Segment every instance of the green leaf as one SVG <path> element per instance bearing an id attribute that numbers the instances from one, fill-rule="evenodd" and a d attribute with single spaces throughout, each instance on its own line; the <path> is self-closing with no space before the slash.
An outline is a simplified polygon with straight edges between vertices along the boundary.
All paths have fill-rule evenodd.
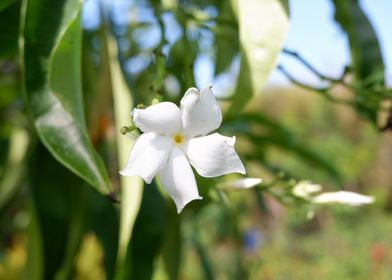
<path id="1" fill-rule="evenodd" d="M 24 268 L 23 273 L 22 279 L 27 280 L 39 280 L 43 279 L 44 271 L 44 261 L 43 252 L 42 239 L 36 208 L 34 204 L 33 199 L 29 199 L 27 207 L 30 215 L 30 219 L 26 234 L 27 238 L 27 245 L 26 250 L 27 260 Z"/>
<path id="2" fill-rule="evenodd" d="M 130 114 L 133 104 L 130 91 L 124 79 L 118 59 L 118 51 L 116 41 L 108 33 L 104 39 L 104 47 L 107 49 L 104 60 L 108 63 L 102 67 L 107 67 L 110 74 L 114 106 L 114 113 L 117 136 L 117 150 L 118 160 L 120 168 L 126 167 L 128 156 L 134 141 L 128 137 L 120 134 L 121 128 L 129 125 L 131 119 Z M 125 270 L 127 249 L 129 245 L 133 231 L 133 228 L 139 211 L 142 199 L 144 184 L 140 177 L 129 177 L 121 176 L 120 181 L 122 193 L 120 215 L 120 224 L 116 270 L 116 279 L 122 279 L 123 271 Z"/>
<path id="3" fill-rule="evenodd" d="M 0 4 L 0 58 L 2 58 L 16 53 L 18 45 L 17 43 L 18 37 L 19 22 L 20 16 L 21 1 L 17 1 L 3 0 Z"/>
<path id="4" fill-rule="evenodd" d="M 162 252 L 163 259 L 169 279 L 174 280 L 178 279 L 180 266 L 181 262 L 181 253 L 182 243 L 180 226 L 181 220 L 181 215 L 178 215 L 175 208 L 173 203 L 166 203 L 166 223 L 165 228 L 164 241 L 163 245 Z"/>
<path id="5" fill-rule="evenodd" d="M 18 1 L 16 0 L 2 0 L 0 3 L 0 11 L 2 11 L 7 8 L 11 5 L 15 3 L 16 2 Z M 20 2 L 19 0 L 18 2 Z"/>
<path id="6" fill-rule="evenodd" d="M 376 123 L 378 110 L 382 96 L 382 92 L 378 92 L 374 89 L 378 87 L 384 85 L 384 65 L 381 51 L 377 36 L 368 18 L 361 8 L 357 0 L 350 0 L 344 1 L 332 0 L 335 7 L 335 20 L 347 34 L 349 42 L 354 79 L 360 83 L 356 91 L 357 99 L 357 108 L 361 114 Z"/>
<path id="7" fill-rule="evenodd" d="M 76 256 L 79 251 L 81 242 L 86 230 L 87 220 L 87 203 L 86 203 L 88 196 L 87 189 L 83 186 L 78 186 L 76 183 L 73 187 L 66 186 L 69 192 L 69 196 L 66 198 L 70 206 L 69 215 L 69 222 L 67 228 L 67 233 L 66 246 L 63 259 L 62 264 L 58 271 L 56 272 L 55 279 L 58 280 L 64 280 L 69 279 L 73 272 L 74 268 L 75 260 Z M 75 181 L 79 181 L 79 185 L 84 185 L 77 177 Z M 74 177 L 73 175 L 70 176 Z"/>
<path id="8" fill-rule="evenodd" d="M 114 275 L 116 266 L 116 260 L 118 252 L 119 232 L 119 215 L 115 205 L 105 198 L 99 195 L 98 193 L 91 191 L 90 204 L 90 216 L 89 220 L 91 224 L 92 229 L 97 236 L 104 252 L 103 259 L 103 263 L 106 274 L 106 279 L 114 279 Z"/>
<path id="9" fill-rule="evenodd" d="M 279 54 L 283 46 L 289 24 L 288 15 L 288 0 L 232 0 L 233 10 L 237 17 L 239 26 L 240 48 L 241 60 L 240 71 L 235 92 L 232 101 L 232 105 L 229 110 L 231 114 L 239 111 L 244 107 L 254 94 L 260 93 L 264 86 L 270 73 L 275 66 Z"/>
<path id="10" fill-rule="evenodd" d="M 58 280 L 71 278 L 73 270 L 75 257 L 79 249 L 80 243 L 86 229 L 87 221 L 88 200 L 86 183 L 66 169 L 52 157 L 42 145 L 38 145 L 32 163 L 39 162 L 30 168 L 31 187 L 35 209 L 37 217 L 42 246 L 44 274 L 44 279 L 54 279 Z"/>
<path id="11" fill-rule="evenodd" d="M 364 79 L 368 77 L 376 71 L 381 69 L 383 66 L 382 56 L 377 36 L 369 20 L 361 8 L 357 0 L 349 0 L 343 1 L 333 0 L 335 7 L 335 19 L 342 29 L 347 33 L 349 41 L 354 74 L 357 79 Z"/>
<path id="12" fill-rule="evenodd" d="M 154 180 L 153 183 L 145 187 L 144 190 L 142 204 L 135 224 L 131 242 L 127 254 L 128 266 L 124 269 L 130 269 L 124 273 L 124 279 L 131 279 L 146 280 L 151 279 L 154 271 L 154 266 L 157 256 L 162 245 L 165 231 L 165 225 L 164 202 L 155 182 Z"/>
<path id="13" fill-rule="evenodd" d="M 103 162 L 93 147 L 87 133 L 83 109 L 81 79 L 81 38 L 82 32 L 81 28 L 80 15 L 81 2 L 77 0 L 27 0 L 25 4 L 24 19 L 24 27 L 21 32 L 21 47 L 26 103 L 32 115 L 36 129 L 41 140 L 54 157 L 73 172 L 85 180 L 102 193 L 107 195 L 111 190 L 111 185 Z"/>

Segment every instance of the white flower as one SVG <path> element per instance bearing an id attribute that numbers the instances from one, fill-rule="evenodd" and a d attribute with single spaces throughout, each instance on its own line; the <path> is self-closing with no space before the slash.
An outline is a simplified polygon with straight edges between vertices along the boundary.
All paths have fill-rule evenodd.
<path id="1" fill-rule="evenodd" d="M 300 182 L 296 184 L 293 188 L 292 192 L 295 196 L 307 199 L 308 198 L 309 198 L 311 194 L 321 191 L 322 187 L 322 186 L 318 184 L 314 184 L 309 181 L 300 181 Z"/>
<path id="2" fill-rule="evenodd" d="M 145 109 L 134 109 L 131 114 L 135 125 L 144 133 L 139 136 L 131 150 L 127 165 L 119 174 L 126 176 L 141 176 L 146 183 L 150 183 L 157 174 L 163 187 L 174 201 L 179 214 L 187 203 L 196 199 L 202 199 L 199 194 L 195 178 L 191 166 L 203 177 L 213 177 L 235 172 L 245 174 L 245 168 L 234 149 L 235 137 L 226 137 L 218 133 L 205 135 L 219 127 L 222 121 L 222 116 L 220 108 L 209 86 L 201 91 L 195 88 L 188 89 L 181 101 L 181 109 L 171 102 L 164 102 L 150 106 Z"/>
<path id="3" fill-rule="evenodd" d="M 374 198 L 373 197 L 360 194 L 352 192 L 344 191 L 338 191 L 336 192 L 326 192 L 314 197 L 313 200 L 314 203 L 325 204 L 343 204 L 353 206 L 359 206 L 365 204 L 370 204 L 374 202 Z"/>
<path id="4" fill-rule="evenodd" d="M 246 189 L 254 187 L 262 182 L 262 179 L 260 178 L 243 178 L 239 179 L 226 182 L 220 186 L 222 187 L 220 188 L 229 189 Z"/>

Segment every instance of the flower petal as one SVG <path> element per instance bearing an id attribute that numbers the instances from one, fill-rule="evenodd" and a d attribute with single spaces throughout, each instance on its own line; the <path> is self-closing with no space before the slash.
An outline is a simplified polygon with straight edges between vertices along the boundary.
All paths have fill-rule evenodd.
<path id="1" fill-rule="evenodd" d="M 157 104 L 149 106 L 145 109 L 134 109 L 131 114 L 134 122 L 137 127 L 144 132 L 150 132 L 163 133 L 167 135 L 173 134 L 181 131 L 182 126 L 181 119 L 181 112 L 179 108 L 173 103 L 169 102 L 162 102 Z"/>
<path id="2" fill-rule="evenodd" d="M 188 89 L 181 101 L 182 121 L 183 129 L 185 134 L 190 137 L 204 135 L 218 128 L 222 121 L 222 114 L 218 103 L 215 98 L 211 89 L 211 87 L 207 87 L 200 92 L 197 88 L 192 88 Z"/>
<path id="3" fill-rule="evenodd" d="M 170 137 L 166 136 L 158 135 L 152 132 L 141 134 L 136 141 L 131 150 L 126 168 L 122 170 L 119 173 L 124 176 L 139 176 L 143 178 L 145 182 L 149 184 L 159 171 L 164 167 L 168 160 L 172 145 L 172 141 Z"/>
<path id="4" fill-rule="evenodd" d="M 235 141 L 235 137 L 226 137 L 218 133 L 214 133 L 214 134 L 202 137 L 194 138 L 190 139 L 185 146 L 186 153 L 190 162 L 201 176 L 206 177 L 215 177 L 230 173 L 238 173 L 245 174 L 246 172 L 243 164 L 237 154 L 234 148 Z"/>
<path id="5" fill-rule="evenodd" d="M 176 205 L 178 214 L 180 213 L 185 206 L 187 204 L 191 201 L 197 199 L 202 199 L 199 194 L 197 187 L 196 181 L 192 170 L 185 155 L 181 149 L 174 147 L 172 151 L 171 155 L 165 167 L 159 174 L 159 178 L 163 187 L 169 195 L 174 201 Z"/>

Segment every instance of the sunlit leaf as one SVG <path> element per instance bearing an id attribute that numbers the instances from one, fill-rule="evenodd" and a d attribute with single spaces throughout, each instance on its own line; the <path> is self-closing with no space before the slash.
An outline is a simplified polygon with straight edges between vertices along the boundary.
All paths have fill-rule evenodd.
<path id="1" fill-rule="evenodd" d="M 154 181 L 153 183 L 144 188 L 143 198 L 141 207 L 135 224 L 131 242 L 127 254 L 128 254 L 127 258 L 129 262 L 127 268 L 128 272 L 124 274 L 124 279 L 137 279 L 144 280 L 151 279 L 154 269 L 154 265 L 160 249 L 162 245 L 165 231 L 165 225 L 164 202 L 162 197 Z"/>
<path id="2" fill-rule="evenodd" d="M 74 0 L 27 0 L 24 15 L 24 29 L 21 34 L 22 42 L 21 46 L 23 54 L 22 61 L 24 73 L 24 83 L 27 105 L 32 115 L 39 137 L 55 158 L 76 174 L 85 180 L 102 193 L 106 194 L 111 191 L 111 185 L 105 168 L 101 159 L 94 149 L 88 137 L 83 110 L 81 82 L 81 46 L 80 1 Z"/>
<path id="3" fill-rule="evenodd" d="M 279 54 L 283 46 L 289 24 L 288 15 L 288 0 L 232 0 L 233 9 L 238 19 L 241 54 L 241 60 L 240 71 L 236 89 L 232 101 L 232 106 L 229 111 L 231 113 L 239 112 L 251 98 L 255 94 L 260 93 L 264 86 L 270 73 L 275 66 Z"/>
<path id="4" fill-rule="evenodd" d="M 108 65 L 104 66 L 109 68 L 114 105 L 114 113 L 117 136 L 117 151 L 120 169 L 125 167 L 127 162 L 129 153 L 134 141 L 128 137 L 120 134 L 121 128 L 130 124 L 131 118 L 130 113 L 133 106 L 133 101 L 131 98 L 131 94 L 124 79 L 118 60 L 118 55 L 117 46 L 114 38 L 107 34 L 105 39 L 106 41 L 105 45 L 107 49 L 106 57 Z M 120 225 L 117 264 L 116 279 L 122 278 L 127 250 L 133 231 L 134 224 L 141 204 L 144 184 L 140 178 L 136 177 L 129 177 L 121 176 L 120 180 L 122 192 L 121 203 Z"/>

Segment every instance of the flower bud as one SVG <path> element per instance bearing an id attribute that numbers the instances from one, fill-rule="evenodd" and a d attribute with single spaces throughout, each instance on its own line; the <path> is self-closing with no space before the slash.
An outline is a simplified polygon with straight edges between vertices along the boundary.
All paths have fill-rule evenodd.
<path id="1" fill-rule="evenodd" d="M 222 184 L 221 188 L 228 189 L 246 189 L 254 187 L 262 182 L 262 179 L 260 178 L 241 178 L 243 179 L 239 179 L 226 182 L 223 184 Z"/>
<path id="2" fill-rule="evenodd" d="M 292 193 L 296 196 L 302 198 L 308 199 L 309 198 L 311 194 L 321 191 L 322 187 L 322 186 L 318 184 L 314 184 L 309 181 L 300 181 L 300 182 L 296 184 L 293 188 Z"/>
<path id="3" fill-rule="evenodd" d="M 335 192 L 326 192 L 319 195 L 313 198 L 313 202 L 319 204 L 340 204 L 352 206 L 360 206 L 366 204 L 370 204 L 374 202 L 374 197 L 364 195 L 357 193 L 346 191 L 339 191 Z"/>

